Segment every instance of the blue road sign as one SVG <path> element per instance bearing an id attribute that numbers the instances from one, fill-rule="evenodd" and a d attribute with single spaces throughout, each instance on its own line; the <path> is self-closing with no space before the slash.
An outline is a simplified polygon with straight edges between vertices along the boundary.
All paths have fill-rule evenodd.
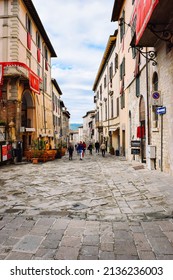
<path id="1" fill-rule="evenodd" d="M 159 114 L 165 114 L 166 112 L 166 107 L 159 107 L 156 109 L 156 113 Z"/>
<path id="2" fill-rule="evenodd" d="M 160 93 L 156 91 L 152 93 L 152 95 L 153 99 L 159 99 L 160 97 Z"/>

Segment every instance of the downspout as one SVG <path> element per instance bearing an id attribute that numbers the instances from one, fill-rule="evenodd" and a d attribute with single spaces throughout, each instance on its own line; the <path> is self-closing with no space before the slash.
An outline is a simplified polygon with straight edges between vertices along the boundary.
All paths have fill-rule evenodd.
<path id="1" fill-rule="evenodd" d="M 45 66 L 44 68 L 45 61 L 44 56 L 44 42 L 43 44 L 43 50 L 42 59 L 43 57 L 42 64 L 42 70 L 43 84 L 43 115 L 44 129 L 45 135 L 46 133 L 46 116 L 45 101 L 45 81 L 44 70 Z"/>
<path id="2" fill-rule="evenodd" d="M 148 63 L 148 59 L 147 46 L 146 49 L 146 95 L 147 111 L 147 132 L 148 130 L 147 139 L 148 143 L 146 144 L 150 145 L 150 125 L 149 120 L 150 122 L 149 113 L 149 77 L 148 79 L 149 75 Z"/>
<path id="3" fill-rule="evenodd" d="M 109 126 L 110 122 L 109 121 L 109 71 L 108 62 L 106 63 L 107 67 L 107 81 L 108 79 L 107 88 L 107 94 L 108 102 L 107 106 L 108 106 L 107 112 L 108 122 L 108 144 L 107 142 L 109 151 L 110 149 L 110 139 Z"/>

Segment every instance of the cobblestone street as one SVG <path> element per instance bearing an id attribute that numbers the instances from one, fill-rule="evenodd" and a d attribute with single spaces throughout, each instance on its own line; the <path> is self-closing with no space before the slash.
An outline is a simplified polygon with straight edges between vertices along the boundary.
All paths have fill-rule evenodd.
<path id="1" fill-rule="evenodd" d="M 142 163 L 132 162 L 127 162 L 124 158 L 107 155 L 104 159 L 101 155 L 91 155 L 87 154 L 81 162 L 75 153 L 73 161 L 69 161 L 67 154 L 61 159 L 41 164 L 25 163 L 0 167 L 0 259 L 51 260 L 55 259 L 70 260 L 116 260 L 127 259 L 131 260 L 142 259 L 150 260 L 161 259 L 173 260 L 173 177 L 154 170 L 150 172 Z"/>

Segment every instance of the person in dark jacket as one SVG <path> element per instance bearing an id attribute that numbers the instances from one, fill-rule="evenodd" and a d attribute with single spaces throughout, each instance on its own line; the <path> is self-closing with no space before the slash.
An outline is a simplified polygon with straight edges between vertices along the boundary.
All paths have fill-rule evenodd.
<path id="1" fill-rule="evenodd" d="M 77 148 L 78 150 L 79 155 L 80 153 L 80 159 L 81 161 L 84 154 L 84 147 L 82 141 L 79 142 L 81 143 L 79 143 Z"/>
<path id="2" fill-rule="evenodd" d="M 88 149 L 90 153 L 91 154 L 92 154 L 92 150 L 93 148 L 92 143 L 89 143 Z"/>
<path id="3" fill-rule="evenodd" d="M 69 155 L 69 160 L 72 160 L 74 148 L 72 144 L 73 143 L 69 143 L 68 149 Z"/>
<path id="4" fill-rule="evenodd" d="M 98 141 L 96 141 L 95 145 L 96 153 L 100 154 L 99 153 L 100 145 Z"/>

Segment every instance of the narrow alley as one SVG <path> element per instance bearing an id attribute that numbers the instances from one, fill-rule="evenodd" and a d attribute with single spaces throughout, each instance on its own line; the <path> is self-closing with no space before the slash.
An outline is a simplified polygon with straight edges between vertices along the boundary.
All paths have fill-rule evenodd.
<path id="1" fill-rule="evenodd" d="M 83 160 L 79 161 L 79 156 L 75 153 L 72 161 L 68 159 L 67 153 L 62 159 L 38 164 L 26 163 L 2 166 L 0 168 L 0 259 L 25 260 L 102 260 L 119 260 L 123 259 L 138 260 L 173 259 L 173 177 L 155 170 L 151 171 L 140 163 L 127 161 L 123 158 L 112 156 L 107 153 L 105 157 L 93 153 L 93 155 L 86 154 Z"/>

